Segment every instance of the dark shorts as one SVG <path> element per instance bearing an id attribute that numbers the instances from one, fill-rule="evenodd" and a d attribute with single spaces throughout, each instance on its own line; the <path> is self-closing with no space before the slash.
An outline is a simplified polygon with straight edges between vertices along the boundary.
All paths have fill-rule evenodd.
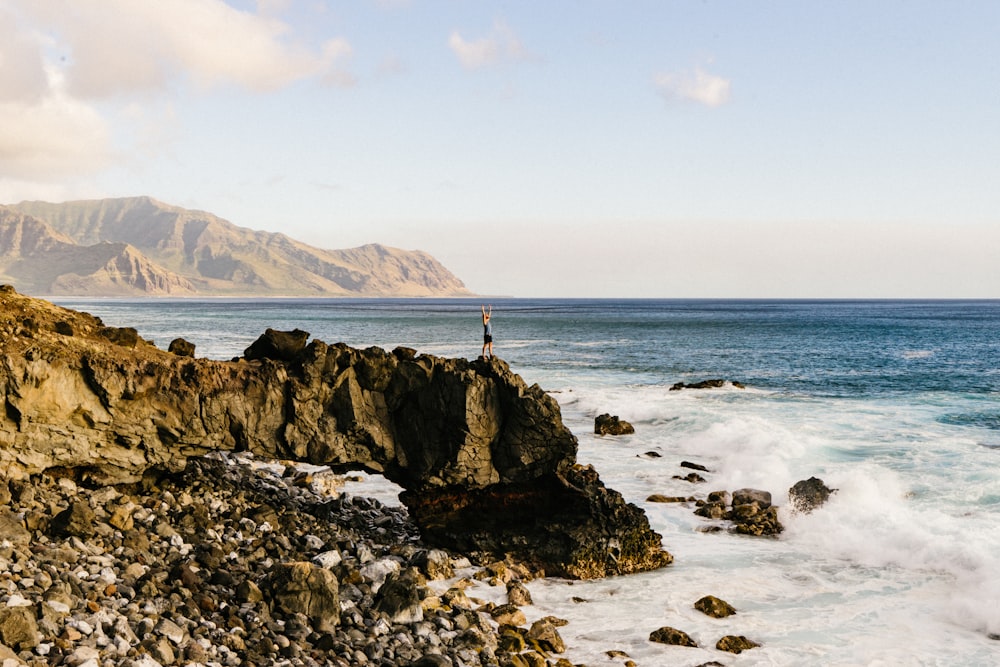
<path id="1" fill-rule="evenodd" d="M 487 334 L 488 335 L 484 335 L 484 344 L 488 344 L 493 342 L 493 340 L 492 336 Z"/>

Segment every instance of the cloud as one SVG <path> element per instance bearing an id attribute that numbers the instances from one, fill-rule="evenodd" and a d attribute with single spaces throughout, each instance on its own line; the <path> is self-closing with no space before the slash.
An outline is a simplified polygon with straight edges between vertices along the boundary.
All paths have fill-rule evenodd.
<path id="1" fill-rule="evenodd" d="M 698 103 L 710 107 L 718 107 L 728 103 L 730 96 L 731 82 L 725 78 L 706 72 L 699 67 L 692 72 L 668 72 L 657 74 L 654 78 L 654 85 L 668 101 L 682 101 Z"/>
<path id="2" fill-rule="evenodd" d="M 527 60 L 530 56 L 529 52 L 525 49 L 520 40 L 504 22 L 498 20 L 488 36 L 473 40 L 467 40 L 456 30 L 451 33 L 447 43 L 463 67 L 472 70 L 499 63 L 504 60 L 511 61 Z"/>
<path id="3" fill-rule="evenodd" d="M 219 0 L 91 0 L 68 4 L 60 0 L 17 0 L 22 12 L 55 40 L 59 49 L 68 54 L 66 72 L 68 91 L 78 97 L 95 98 L 161 87 L 178 76 L 186 75 L 202 87 L 231 82 L 253 91 L 270 91 L 307 77 L 325 76 L 350 49 L 324 47 L 317 51 L 287 40 L 291 28 L 269 14 L 275 7 L 269 6 L 265 15 L 238 10 Z"/>
<path id="4" fill-rule="evenodd" d="M 111 115 L 140 101 L 152 105 L 174 88 L 190 83 L 204 90 L 223 85 L 234 86 L 257 93 L 268 93 L 309 77 L 323 84 L 345 87 L 356 82 L 345 66 L 351 55 L 351 45 L 343 38 L 334 38 L 314 47 L 296 41 L 290 27 L 276 17 L 288 0 L 260 0 L 258 13 L 240 10 L 220 0 L 7 0 L 0 9 L 0 172 L 5 180 L 57 178 L 91 173 L 106 166 L 112 158 L 115 135 L 127 134 L 131 128 L 117 127 Z"/>
<path id="5" fill-rule="evenodd" d="M 51 94 L 33 103 L 21 101 L 0 103 L 0 173 L 7 177 L 38 179 L 51 179 L 99 169 L 111 160 L 111 133 L 107 123 L 92 107 L 58 94 Z"/>

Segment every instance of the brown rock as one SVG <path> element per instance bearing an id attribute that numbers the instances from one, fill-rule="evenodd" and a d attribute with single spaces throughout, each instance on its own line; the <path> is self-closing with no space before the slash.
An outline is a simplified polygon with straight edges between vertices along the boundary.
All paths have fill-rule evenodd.
<path id="1" fill-rule="evenodd" d="M 532 624 L 527 634 L 527 639 L 537 644 L 544 652 L 564 653 L 566 649 L 565 643 L 552 623 L 544 619 L 540 619 Z"/>
<path id="2" fill-rule="evenodd" d="M 69 508 L 61 512 L 54 517 L 50 526 L 50 531 L 57 536 L 73 536 L 87 539 L 95 534 L 95 528 L 96 516 L 87 502 L 77 501 L 71 504 Z"/>
<path id="3" fill-rule="evenodd" d="M 734 636 L 730 635 L 722 638 L 717 642 L 716 647 L 719 650 L 737 654 L 741 653 L 742 651 L 752 649 L 760 646 L 760 644 L 748 639 L 744 636 Z"/>
<path id="4" fill-rule="evenodd" d="M 5 645 L 16 650 L 21 651 L 33 648 L 40 643 L 40 635 L 32 607 L 20 607 L 0 607 L 0 640 Z"/>
<path id="5" fill-rule="evenodd" d="M 736 610 L 728 603 L 714 596 L 708 595 L 695 602 L 694 607 L 705 614 L 715 618 L 723 618 L 735 614 Z"/>
<path id="6" fill-rule="evenodd" d="M 596 417 L 594 431 L 596 435 L 622 435 L 634 433 L 634 428 L 629 422 L 619 419 L 618 415 L 614 416 L 606 413 Z"/>
<path id="7" fill-rule="evenodd" d="M 300 613 L 308 617 L 317 631 L 326 633 L 339 625 L 340 619 L 339 586 L 335 575 L 331 572 L 307 562 L 294 562 L 275 565 L 267 581 L 273 611 L 278 614 L 289 615 Z"/>
<path id="8" fill-rule="evenodd" d="M 654 631 L 650 635 L 649 640 L 653 642 L 671 645 L 689 647 L 697 647 L 697 645 L 689 635 L 682 631 L 668 626 L 664 626 Z"/>

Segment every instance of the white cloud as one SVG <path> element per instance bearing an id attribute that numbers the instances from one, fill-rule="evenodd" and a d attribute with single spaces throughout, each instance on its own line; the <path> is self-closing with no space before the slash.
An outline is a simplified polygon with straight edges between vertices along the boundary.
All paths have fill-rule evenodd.
<path id="1" fill-rule="evenodd" d="M 525 49 L 520 40 L 504 22 L 497 21 L 488 36 L 473 40 L 467 40 L 456 30 L 451 33 L 448 44 L 464 68 L 472 70 L 495 64 L 503 60 L 517 61 L 530 58 L 529 52 Z"/>
<path id="2" fill-rule="evenodd" d="M 671 101 L 690 101 L 710 107 L 718 107 L 727 103 L 730 98 L 731 82 L 725 78 L 708 73 L 699 67 L 692 72 L 668 72 L 657 74 L 654 78 L 655 86 L 665 98 Z"/>
<path id="3" fill-rule="evenodd" d="M 110 119 L 115 107 L 128 109 L 137 99 L 148 105 L 163 102 L 156 95 L 189 81 L 204 89 L 228 83 L 255 92 L 269 92 L 306 78 L 337 86 L 353 86 L 354 78 L 343 65 L 351 57 L 351 45 L 342 38 L 331 39 L 316 48 L 296 42 L 289 26 L 274 16 L 285 6 L 286 0 L 260 0 L 260 14 L 239 10 L 219 0 L 6 0 L 0 12 L 0 172 L 7 183 L 22 179 L 54 180 L 94 172 L 111 162 L 115 135 L 135 128 L 114 127 Z"/>
<path id="4" fill-rule="evenodd" d="M 160 87 L 177 76 L 186 75 L 203 87 L 230 82 L 254 91 L 273 90 L 303 78 L 327 75 L 345 53 L 344 48 L 312 50 L 287 40 L 291 28 L 269 14 L 259 15 L 236 9 L 221 0 L 86 0 L 68 5 L 59 0 L 19 0 L 24 15 L 32 18 L 41 28 L 50 32 L 70 57 L 66 72 L 69 92 L 80 97 L 94 98 Z"/>

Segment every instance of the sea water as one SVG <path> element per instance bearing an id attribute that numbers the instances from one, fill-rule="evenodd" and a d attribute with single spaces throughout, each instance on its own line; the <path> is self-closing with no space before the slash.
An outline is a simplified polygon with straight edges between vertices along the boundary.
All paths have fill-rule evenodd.
<path id="1" fill-rule="evenodd" d="M 676 562 L 662 571 L 586 582 L 546 579 L 528 584 L 535 603 L 524 609 L 530 621 L 551 614 L 570 621 L 560 632 L 569 646 L 566 658 L 593 666 L 623 663 L 605 652 L 622 650 L 641 666 L 696 665 L 713 660 L 728 665 L 1000 665 L 1000 311 L 999 301 L 814 301 L 540 300 L 509 299 L 493 302 L 495 352 L 529 383 L 538 383 L 559 401 L 564 421 L 579 439 L 579 461 L 595 465 L 605 483 L 644 510 Z M 468 300 L 348 299 L 60 300 L 61 304 L 97 314 L 109 325 L 132 326 L 164 348 L 176 336 L 197 344 L 196 355 L 225 360 L 238 355 L 266 328 L 303 329 L 325 342 L 391 348 L 401 345 L 436 355 L 474 358 L 481 353 L 480 302 Z M 708 491 L 746 487 L 771 491 L 786 529 L 778 540 L 704 531 L 714 523 L 693 514 L 693 505 L 647 502 L 649 495 L 704 496 Z M 787 506 L 787 488 L 814 475 L 836 490 L 826 505 L 810 514 L 794 514 Z M 634 424 L 634 436 L 594 436 L 593 417 L 606 411 Z M 666 625 L 688 631 L 700 648 L 669 647 L 649 642 L 649 632 Z M 727 600 L 739 613 L 726 619 L 712 619 L 695 610 L 692 603 L 708 593 Z M 716 651 L 715 642 L 724 635 L 744 635 L 762 646 L 737 655 Z M 743 383 L 715 389 L 671 391 L 672 384 L 718 378 Z M 709 468 L 701 485 L 674 478 L 691 472 L 678 466 L 684 460 Z M 366 491 L 396 505 L 394 485 L 373 479 Z"/>

